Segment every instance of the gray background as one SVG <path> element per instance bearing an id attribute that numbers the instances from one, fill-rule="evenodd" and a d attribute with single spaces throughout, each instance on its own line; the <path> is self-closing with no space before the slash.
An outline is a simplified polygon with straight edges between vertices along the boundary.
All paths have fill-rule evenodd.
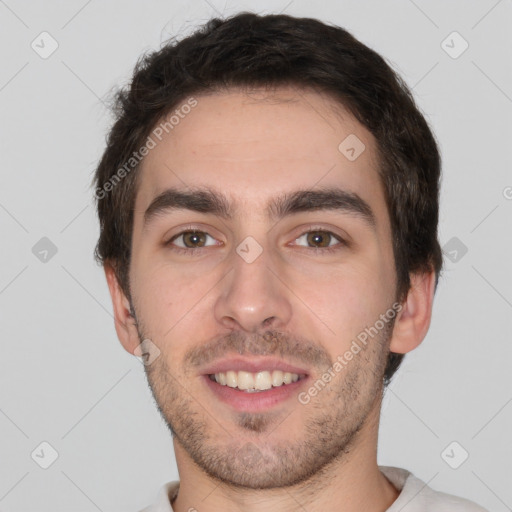
<path id="1" fill-rule="evenodd" d="M 229 15 L 244 9 L 314 17 L 341 25 L 387 58 L 406 80 L 439 139 L 443 158 L 440 239 L 449 256 L 436 296 L 431 328 L 423 344 L 409 356 L 391 386 L 384 401 L 378 463 L 407 468 L 434 488 L 469 498 L 494 511 L 512 510 L 512 402 L 510 362 L 512 354 L 512 274 L 510 270 L 512 202 L 511 152 L 512 74 L 510 62 L 512 7 L 510 0 L 454 1 L 277 1 L 249 2 L 216 0 L 128 2 L 0 0 L 0 80 L 1 158 L 0 219 L 2 246 L 0 261 L 0 511 L 135 511 L 152 502 L 161 484 L 177 477 L 170 436 L 157 411 L 146 384 L 141 361 L 122 350 L 115 333 L 110 299 L 102 270 L 91 258 L 98 233 L 89 184 L 111 120 L 102 102 L 115 84 L 125 83 L 138 56 L 173 35 L 184 35 L 215 14 Z M 47 30 L 60 46 L 46 59 L 31 48 L 32 41 L 49 51 L 51 40 L 40 41 Z M 44 440 L 58 452 L 58 459 L 46 470 L 39 466 L 52 456 Z M 470 46 L 459 56 L 464 41 L 451 33 L 456 30 Z M 49 238 L 58 252 L 43 254 L 48 245 Z M 470 457 L 456 469 L 463 459 L 466 450 Z"/>

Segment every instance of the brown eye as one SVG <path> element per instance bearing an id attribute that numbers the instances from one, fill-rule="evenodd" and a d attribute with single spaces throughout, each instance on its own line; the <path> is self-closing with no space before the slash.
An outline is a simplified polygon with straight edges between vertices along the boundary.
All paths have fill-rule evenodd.
<path id="1" fill-rule="evenodd" d="M 311 229 L 295 239 L 295 243 L 300 246 L 311 250 L 316 254 L 318 254 L 335 252 L 348 246 L 344 239 L 333 233 L 327 230 L 319 229 Z"/>
<path id="2" fill-rule="evenodd" d="M 208 237 L 209 239 L 214 240 L 210 235 L 202 231 L 194 230 L 195 231 L 190 230 L 186 231 L 182 231 L 169 240 L 169 242 L 165 245 L 174 245 L 179 248 L 184 249 L 193 249 L 206 247 L 208 246 L 207 241 Z M 210 243 L 209 245 L 215 245 Z"/>
<path id="3" fill-rule="evenodd" d="M 185 246 L 191 248 L 198 247 L 203 247 L 205 243 L 206 239 L 206 234 L 202 232 L 186 232 L 182 234 L 183 236 L 183 241 Z"/>
<path id="4" fill-rule="evenodd" d="M 301 239 L 305 239 L 305 241 L 309 247 L 314 248 L 323 248 L 328 247 L 332 245 L 331 241 L 336 241 L 341 242 L 340 238 L 328 231 L 322 230 L 313 230 L 305 233 L 296 239 L 296 241 L 300 241 Z"/>
<path id="5" fill-rule="evenodd" d="M 307 240 L 308 244 L 312 244 L 313 246 L 320 247 L 325 247 L 329 246 L 332 237 L 330 233 L 325 231 L 312 231 L 307 234 Z"/>

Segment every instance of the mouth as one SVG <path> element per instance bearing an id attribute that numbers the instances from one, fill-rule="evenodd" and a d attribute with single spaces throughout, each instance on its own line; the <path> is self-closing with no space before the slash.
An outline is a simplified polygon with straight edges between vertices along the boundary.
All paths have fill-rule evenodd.
<path id="1" fill-rule="evenodd" d="M 289 372 L 284 372 L 281 370 L 264 370 L 256 373 L 255 372 L 229 370 L 225 372 L 220 372 L 213 374 L 208 374 L 208 379 L 221 385 L 249 393 L 254 393 L 263 392 L 275 388 L 286 386 L 306 378 L 306 374 L 301 374 Z"/>
<path id="2" fill-rule="evenodd" d="M 277 359 L 261 358 L 243 358 L 235 357 L 218 362 L 203 370 L 201 376 L 214 397 L 234 409 L 241 412 L 259 412 L 267 410 L 297 396 L 299 391 L 309 379 L 309 375 L 306 370 Z"/>

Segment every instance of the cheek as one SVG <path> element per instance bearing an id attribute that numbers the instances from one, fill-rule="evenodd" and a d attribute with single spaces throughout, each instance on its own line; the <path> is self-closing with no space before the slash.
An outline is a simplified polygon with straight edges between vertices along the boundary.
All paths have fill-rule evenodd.
<path id="1" fill-rule="evenodd" d="M 301 296 L 314 314 L 334 332 L 333 336 L 338 346 L 340 339 L 347 343 L 367 326 L 373 324 L 390 306 L 393 298 L 389 280 L 379 262 L 373 262 L 366 264 L 352 265 L 336 270 L 331 269 L 324 275 L 302 276 L 300 286 Z"/>
<path id="2" fill-rule="evenodd" d="M 160 335 L 177 322 L 180 316 L 179 306 L 184 304 L 188 288 L 178 281 L 171 268 L 151 266 L 151 268 L 147 268 L 142 265 L 133 265 L 132 291 L 137 303 L 138 312 L 143 321 L 146 328 L 150 330 L 153 336 Z"/>
<path id="3" fill-rule="evenodd" d="M 133 275 L 138 277 L 133 280 L 134 285 L 133 290 L 140 318 L 147 333 L 161 344 L 163 349 L 172 347 L 175 354 L 185 345 L 184 341 L 192 336 L 201 338 L 206 325 L 212 326 L 206 313 L 211 313 L 212 306 L 209 292 L 215 285 L 219 277 L 212 273 L 201 273 L 188 271 L 173 264 L 165 263 L 158 264 L 152 260 L 151 264 L 135 266 Z"/>

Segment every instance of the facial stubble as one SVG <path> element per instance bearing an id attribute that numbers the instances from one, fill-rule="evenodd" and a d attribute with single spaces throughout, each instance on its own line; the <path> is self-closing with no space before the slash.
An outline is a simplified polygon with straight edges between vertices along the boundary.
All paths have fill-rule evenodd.
<path id="1" fill-rule="evenodd" d="M 204 396 L 194 396 L 180 380 L 182 376 L 169 368 L 170 355 L 163 352 L 151 365 L 145 366 L 147 379 L 158 409 L 175 439 L 198 467 L 214 479 L 234 487 L 257 489 L 272 489 L 301 484 L 326 472 L 329 466 L 347 458 L 358 439 L 358 435 L 371 413 L 382 401 L 383 379 L 394 321 L 390 321 L 385 326 L 315 398 L 303 406 L 298 400 L 292 410 L 288 407 L 286 412 L 275 410 L 261 413 L 233 412 L 230 417 L 210 413 Z M 262 336 L 247 338 L 238 333 L 224 338 L 211 350 L 203 350 L 200 346 L 190 353 L 189 362 L 198 354 L 213 358 L 212 350 L 220 353 L 228 347 L 237 347 L 240 354 L 297 356 L 298 342 L 280 333 L 267 331 L 273 342 L 265 343 Z M 305 349 L 301 341 L 301 354 L 315 353 L 317 378 L 332 366 L 331 358 L 310 341 Z M 289 427 L 298 421 L 304 423 L 296 439 L 290 439 Z M 147 337 L 138 321 L 137 326 L 141 341 Z M 312 361 L 304 361 L 308 366 Z"/>

